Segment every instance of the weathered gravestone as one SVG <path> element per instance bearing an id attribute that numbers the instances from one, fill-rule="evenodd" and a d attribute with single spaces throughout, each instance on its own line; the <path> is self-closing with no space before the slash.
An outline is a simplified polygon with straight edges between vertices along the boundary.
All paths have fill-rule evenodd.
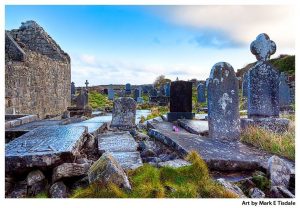
<path id="1" fill-rule="evenodd" d="M 113 88 L 112 87 L 111 85 L 110 88 L 108 90 L 108 98 L 109 100 L 113 100 L 114 98 L 114 93 L 115 93 Z"/>
<path id="2" fill-rule="evenodd" d="M 208 83 L 208 88 L 207 92 L 208 96 L 208 113 L 209 133 L 210 137 L 214 138 L 229 139 L 240 139 L 240 125 L 239 108 L 238 85 L 238 81 L 235 74 L 234 70 L 231 65 L 225 62 L 221 62 L 214 65 L 211 71 L 210 76 Z"/>
<path id="3" fill-rule="evenodd" d="M 287 78 L 284 73 L 283 71 L 280 75 L 279 90 L 279 102 L 280 108 L 284 109 L 289 107 L 291 101 L 291 97 L 290 88 L 287 82 Z"/>
<path id="4" fill-rule="evenodd" d="M 165 92 L 165 96 L 170 97 L 170 83 L 169 82 L 165 84 L 164 87 Z"/>
<path id="5" fill-rule="evenodd" d="M 158 95 L 157 90 L 154 88 L 152 88 L 149 93 L 150 97 L 157 97 Z"/>
<path id="6" fill-rule="evenodd" d="M 134 100 L 137 101 L 139 97 L 140 98 L 142 95 L 142 90 L 140 88 L 136 88 L 134 91 Z"/>
<path id="7" fill-rule="evenodd" d="M 75 95 L 76 91 L 75 84 L 74 82 L 71 82 L 71 95 Z"/>
<path id="8" fill-rule="evenodd" d="M 131 84 L 129 83 L 128 82 L 125 86 L 125 93 L 127 94 L 131 94 Z"/>
<path id="9" fill-rule="evenodd" d="M 268 61 L 271 55 L 275 53 L 276 49 L 275 43 L 270 39 L 268 35 L 263 33 L 257 36 L 256 40 L 252 42 L 250 47 L 252 52 L 256 57 L 258 61 L 249 71 L 248 96 L 248 117 L 251 118 L 274 117 L 279 117 L 279 73 Z"/>
<path id="10" fill-rule="evenodd" d="M 247 73 L 250 71 L 245 72 L 243 76 L 242 87 L 242 95 L 245 97 L 249 96 L 248 95 L 248 87 L 249 73 Z"/>
<path id="11" fill-rule="evenodd" d="M 81 90 L 79 95 L 77 96 L 76 101 L 76 106 L 77 108 L 81 108 L 84 109 L 88 104 L 88 94 L 86 90 Z"/>
<path id="12" fill-rule="evenodd" d="M 129 129 L 134 127 L 135 126 L 136 108 L 136 103 L 134 100 L 134 99 L 127 97 L 122 97 L 115 100 L 113 105 L 112 118 L 111 127 L 115 127 L 123 129 Z"/>
<path id="13" fill-rule="evenodd" d="M 86 80 L 85 85 L 86 85 L 86 89 L 88 89 L 88 84 L 89 84 L 88 80 Z"/>
<path id="14" fill-rule="evenodd" d="M 241 128 L 246 128 L 250 126 L 256 126 L 272 131 L 279 132 L 283 132 L 287 130 L 289 125 L 289 120 L 284 118 L 279 118 L 279 73 L 268 61 L 271 55 L 275 53 L 276 49 L 276 46 L 274 42 L 270 40 L 269 36 L 263 33 L 258 35 L 255 41 L 252 42 L 250 47 L 252 52 L 256 57 L 258 61 L 248 72 L 248 88 L 247 92 L 248 100 L 248 118 L 241 119 Z"/>
<path id="15" fill-rule="evenodd" d="M 194 117 L 194 113 L 192 113 L 192 82 L 182 81 L 173 81 L 175 82 L 171 82 L 170 95 L 170 111 L 167 115 L 167 118 L 169 122 L 175 121 L 175 120 L 184 118 L 187 119 L 193 119 Z"/>
<path id="16" fill-rule="evenodd" d="M 206 88 L 204 84 L 202 83 L 200 83 L 197 87 L 197 101 L 200 103 L 206 102 L 206 98 L 205 91 L 206 89 L 204 88 Z"/>

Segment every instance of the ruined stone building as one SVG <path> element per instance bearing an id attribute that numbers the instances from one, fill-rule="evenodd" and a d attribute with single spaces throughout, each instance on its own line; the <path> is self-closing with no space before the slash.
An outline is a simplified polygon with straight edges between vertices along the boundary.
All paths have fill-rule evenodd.
<path id="1" fill-rule="evenodd" d="M 71 76 L 71 68 L 69 55 L 63 51 L 57 43 L 47 34 L 43 28 L 33 21 L 27 21 L 21 25 L 19 29 L 14 29 L 10 31 L 5 31 L 5 113 L 10 114 L 14 113 L 19 114 L 38 114 L 39 118 L 43 118 L 47 115 L 54 115 L 59 114 L 65 110 L 70 104 L 71 100 L 70 96 Z"/>

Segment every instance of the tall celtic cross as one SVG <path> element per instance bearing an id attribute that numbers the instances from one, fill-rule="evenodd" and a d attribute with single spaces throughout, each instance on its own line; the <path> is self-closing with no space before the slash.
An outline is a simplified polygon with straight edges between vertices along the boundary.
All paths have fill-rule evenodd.
<path id="1" fill-rule="evenodd" d="M 89 83 L 87 79 L 85 83 L 86 87 L 87 89 L 88 87 L 88 85 Z"/>
<path id="2" fill-rule="evenodd" d="M 256 39 L 251 43 L 250 48 L 251 52 L 255 55 L 257 60 L 260 61 L 265 61 L 269 60 L 271 55 L 273 55 L 276 51 L 276 46 L 275 42 L 272 41 L 267 34 L 263 33 L 259 35 L 258 35 Z"/>

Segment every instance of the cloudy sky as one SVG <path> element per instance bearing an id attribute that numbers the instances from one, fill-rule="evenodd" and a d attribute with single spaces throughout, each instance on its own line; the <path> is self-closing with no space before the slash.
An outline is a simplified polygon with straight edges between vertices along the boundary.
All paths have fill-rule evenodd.
<path id="1" fill-rule="evenodd" d="M 185 80 L 194 78 L 204 80 L 209 76 L 210 70 L 215 63 L 225 61 L 231 64 L 235 70 L 255 60 L 249 49 L 250 43 L 262 32 L 267 33 L 277 45 L 277 53 L 272 57 L 276 57 L 280 54 L 295 54 L 295 12 L 292 6 L 266 6 L 6 6 L 6 30 L 18 28 L 23 21 L 34 20 L 43 27 L 56 42 L 71 56 L 72 68 L 72 80 L 78 86 L 83 86 L 86 79 L 93 85 L 104 84 L 147 84 L 152 83 L 157 76 L 162 74 L 174 81 L 178 77 Z"/>

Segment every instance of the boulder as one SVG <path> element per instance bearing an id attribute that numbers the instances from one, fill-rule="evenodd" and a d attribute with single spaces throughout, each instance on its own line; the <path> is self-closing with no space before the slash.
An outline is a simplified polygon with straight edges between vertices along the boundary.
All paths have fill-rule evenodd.
<path id="1" fill-rule="evenodd" d="M 264 192 L 257 188 L 251 188 L 249 191 L 249 196 L 252 198 L 265 198 L 265 196 Z"/>
<path id="2" fill-rule="evenodd" d="M 40 182 L 45 179 L 45 177 L 43 173 L 39 170 L 34 170 L 36 171 L 32 171 L 28 174 L 26 179 L 28 187 L 29 186 L 31 186 L 39 182 Z"/>
<path id="3" fill-rule="evenodd" d="M 271 184 L 271 186 L 279 186 L 288 187 L 290 178 L 291 171 L 287 163 L 277 156 L 273 155 L 275 156 L 270 157 L 268 161 L 268 174 L 270 178 Z"/>
<path id="4" fill-rule="evenodd" d="M 236 185 L 232 184 L 224 179 L 223 178 L 219 178 L 218 180 L 217 178 L 217 182 L 223 186 L 224 188 L 233 193 L 234 193 L 240 197 L 238 198 L 247 198 L 244 194 L 242 190 Z"/>
<path id="5" fill-rule="evenodd" d="M 142 158 L 149 157 L 153 157 L 157 156 L 155 152 L 151 149 L 146 149 L 141 152 L 141 156 Z"/>
<path id="6" fill-rule="evenodd" d="M 167 162 L 162 162 L 158 163 L 158 167 L 168 167 L 177 168 L 185 166 L 188 166 L 192 164 L 182 159 L 174 159 L 176 160 L 165 161 Z"/>
<path id="7" fill-rule="evenodd" d="M 60 181 L 55 183 L 50 187 L 49 192 L 51 198 L 66 198 L 67 196 L 67 188 L 64 183 Z"/>
<path id="8" fill-rule="evenodd" d="M 129 189 L 130 191 L 131 187 L 128 178 L 124 171 L 120 165 L 116 160 L 109 152 L 105 152 L 90 168 L 88 172 L 88 178 L 90 183 L 99 182 L 105 185 L 109 183 L 113 183 L 122 188 Z"/>
<path id="9" fill-rule="evenodd" d="M 74 163 L 64 163 L 58 166 L 53 169 L 52 180 L 54 182 L 55 182 L 63 178 L 68 178 L 78 176 L 86 175 L 89 169 L 90 165 L 89 163 L 80 164 Z"/>

